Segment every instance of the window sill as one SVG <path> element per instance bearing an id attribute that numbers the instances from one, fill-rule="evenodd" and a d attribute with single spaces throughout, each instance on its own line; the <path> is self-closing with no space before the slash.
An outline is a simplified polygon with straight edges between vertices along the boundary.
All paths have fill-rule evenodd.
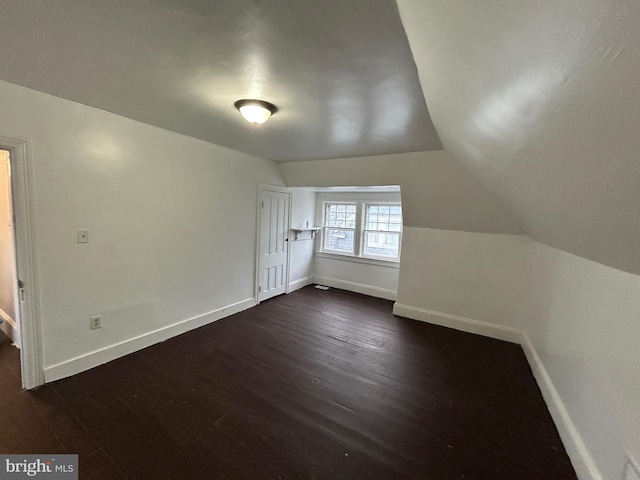
<path id="1" fill-rule="evenodd" d="M 399 260 L 386 260 L 376 259 L 364 257 L 358 257 L 346 254 L 332 253 L 327 252 L 323 251 L 319 251 L 315 253 L 317 257 L 350 262 L 367 264 L 385 267 L 399 269 Z"/>

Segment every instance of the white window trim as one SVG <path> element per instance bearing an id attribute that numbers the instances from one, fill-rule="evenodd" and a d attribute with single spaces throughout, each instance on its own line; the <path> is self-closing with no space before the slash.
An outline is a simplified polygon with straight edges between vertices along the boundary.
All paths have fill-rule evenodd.
<path id="1" fill-rule="evenodd" d="M 329 258 L 344 257 L 339 259 L 361 261 L 361 263 L 366 263 L 382 265 L 386 264 L 399 265 L 401 256 L 401 249 L 403 228 L 398 232 L 390 232 L 380 231 L 380 233 L 399 233 L 399 240 L 398 257 L 389 257 L 368 255 L 364 255 L 364 232 L 375 232 L 372 230 L 365 230 L 366 222 L 366 205 L 377 205 L 402 206 L 401 202 L 366 200 L 351 201 L 333 200 L 326 200 L 322 202 L 322 234 L 320 244 L 320 248 L 317 253 L 321 256 Z M 325 241 L 326 229 L 331 227 L 326 227 L 326 204 L 333 204 L 356 205 L 356 222 L 357 228 L 348 230 L 354 230 L 354 238 L 353 253 L 325 249 Z"/>

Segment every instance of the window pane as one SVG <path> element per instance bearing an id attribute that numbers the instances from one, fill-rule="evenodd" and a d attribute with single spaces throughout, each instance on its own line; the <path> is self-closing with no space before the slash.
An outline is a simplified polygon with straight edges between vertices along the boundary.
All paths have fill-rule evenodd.
<path id="1" fill-rule="evenodd" d="M 397 258 L 399 253 L 399 234 L 395 233 L 378 233 L 366 232 L 364 243 L 364 255 L 386 257 L 393 257 Z"/>
<path id="2" fill-rule="evenodd" d="M 325 228 L 324 243 L 324 249 L 348 253 L 353 253 L 354 239 L 354 230 L 348 230 L 332 228 Z"/>
<path id="3" fill-rule="evenodd" d="M 348 216 L 346 218 L 343 226 L 349 228 L 355 228 L 356 222 L 355 217 L 355 213 L 351 213 L 353 214 L 348 214 Z"/>
<path id="4" fill-rule="evenodd" d="M 365 222 L 366 230 L 373 230 L 398 232 L 402 231 L 402 211 L 401 206 L 393 205 L 367 205 Z"/>
<path id="5" fill-rule="evenodd" d="M 325 209 L 325 227 L 351 228 L 355 228 L 356 206 L 347 204 L 326 204 Z"/>

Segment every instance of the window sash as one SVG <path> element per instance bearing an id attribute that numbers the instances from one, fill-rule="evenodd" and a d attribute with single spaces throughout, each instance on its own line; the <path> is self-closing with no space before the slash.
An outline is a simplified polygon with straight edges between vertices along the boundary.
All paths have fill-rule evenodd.
<path id="1" fill-rule="evenodd" d="M 345 254 L 355 255 L 355 236 L 356 232 L 355 228 L 346 228 L 324 227 L 323 230 L 323 251 L 334 252 Z"/>
<path id="2" fill-rule="evenodd" d="M 357 224 L 357 204 L 353 203 L 333 202 L 326 202 L 324 210 L 324 227 L 341 228 L 348 228 L 355 229 Z"/>
<path id="3" fill-rule="evenodd" d="M 365 204 L 364 213 L 364 230 L 379 231 L 385 231 L 402 232 L 402 213 L 401 206 L 397 204 L 375 204 L 370 203 Z"/>
<path id="4" fill-rule="evenodd" d="M 401 205 L 394 203 L 365 203 L 363 208 L 364 212 L 363 226 L 361 243 L 361 257 L 390 259 L 399 260 L 402 229 L 402 210 Z M 384 241 L 392 237 L 397 239 L 391 248 L 387 247 L 388 244 Z M 377 235 L 378 238 L 382 237 L 384 240 L 380 241 L 376 245 L 371 240 L 371 235 Z"/>
<path id="5" fill-rule="evenodd" d="M 324 206 L 323 231 L 323 251 L 325 251 L 354 256 L 356 245 L 356 230 L 358 215 L 358 207 L 356 203 L 346 202 L 326 202 Z"/>
<path id="6" fill-rule="evenodd" d="M 362 245 L 362 256 L 369 258 L 399 259 L 401 242 L 401 232 L 380 230 L 363 230 Z M 373 234 L 397 237 L 397 246 L 394 248 L 385 247 L 386 243 L 384 242 L 378 242 L 378 245 L 372 245 L 369 241 L 369 234 Z M 389 255 L 384 253 L 385 250 L 394 250 L 395 254 Z M 377 252 L 371 252 L 371 249 L 377 249 Z"/>

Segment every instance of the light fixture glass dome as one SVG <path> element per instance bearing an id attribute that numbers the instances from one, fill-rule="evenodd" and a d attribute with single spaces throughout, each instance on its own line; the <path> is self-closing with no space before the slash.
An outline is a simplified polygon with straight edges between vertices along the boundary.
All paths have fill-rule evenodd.
<path id="1" fill-rule="evenodd" d="M 257 125 L 266 122 L 277 110 L 276 106 L 266 101 L 249 99 L 235 101 L 234 105 L 240 112 L 243 117 L 250 123 Z"/>
<path id="2" fill-rule="evenodd" d="M 265 122 L 269 119 L 271 115 L 270 111 L 261 106 L 255 105 L 246 105 L 239 108 L 241 115 L 249 122 L 255 124 L 261 124 Z"/>

